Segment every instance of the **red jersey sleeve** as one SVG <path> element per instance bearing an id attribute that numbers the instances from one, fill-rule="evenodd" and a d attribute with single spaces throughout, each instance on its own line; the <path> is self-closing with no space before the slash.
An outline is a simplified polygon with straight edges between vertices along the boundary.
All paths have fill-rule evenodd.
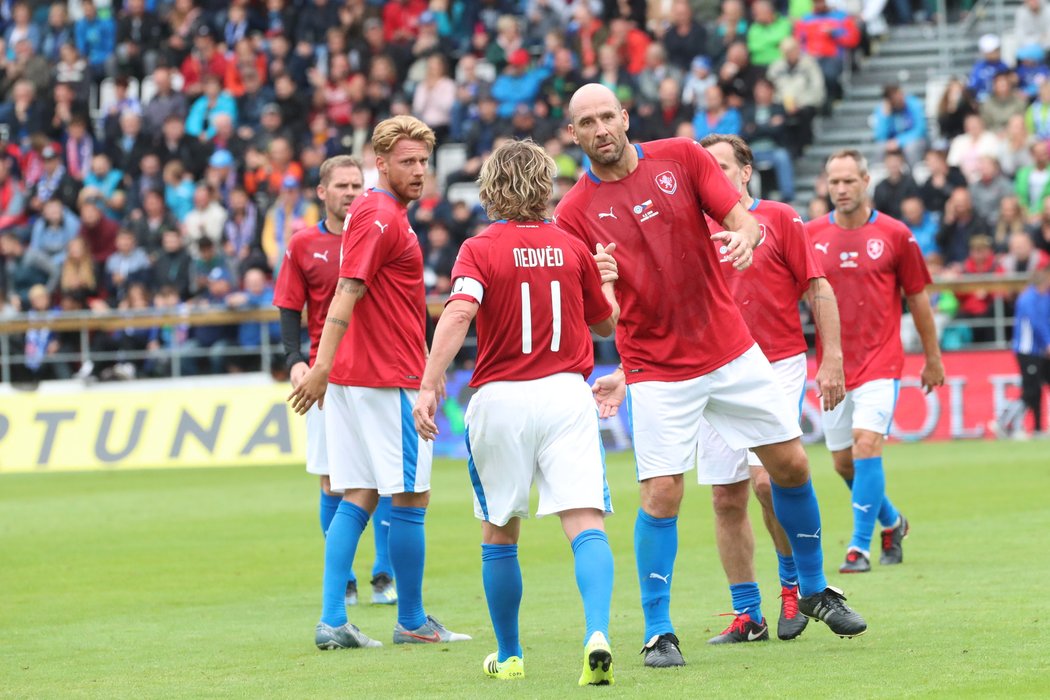
<path id="1" fill-rule="evenodd" d="M 798 286 L 800 293 L 806 289 L 810 280 L 825 276 L 822 265 L 814 254 L 814 250 L 801 218 L 791 212 L 784 211 L 780 213 L 780 229 L 782 237 L 781 245 L 786 265 L 791 272 Z"/>
<path id="2" fill-rule="evenodd" d="M 307 284 L 298 260 L 299 245 L 297 244 L 296 237 L 292 237 L 286 249 L 285 258 L 279 270 L 274 291 L 274 305 L 279 308 L 288 309 L 301 312 L 307 300 Z"/>
<path id="3" fill-rule="evenodd" d="M 484 257 L 484 253 L 480 250 L 482 241 L 478 239 L 471 239 L 463 242 L 452 271 L 453 289 L 447 301 L 463 300 L 481 304 L 484 289 L 488 287 L 488 280 L 480 261 Z M 471 280 L 481 286 L 479 290 L 476 285 L 470 283 Z"/>
<path id="4" fill-rule="evenodd" d="M 897 279 L 906 296 L 916 294 L 924 290 L 932 281 L 919 246 L 910 231 L 899 231 L 898 238 L 898 247 Z"/>
<path id="5" fill-rule="evenodd" d="M 585 321 L 588 326 L 602 322 L 612 315 L 612 307 L 602 292 L 601 276 L 593 257 L 584 246 L 573 241 L 573 248 L 579 257 L 581 266 Z"/>
<path id="6" fill-rule="evenodd" d="M 704 212 L 720 224 L 729 212 L 740 200 L 741 196 L 732 185 L 721 169 L 716 159 L 704 148 L 694 141 L 692 146 L 683 148 L 690 165 L 690 169 L 693 175 L 694 193 Z"/>
<path id="7" fill-rule="evenodd" d="M 339 278 L 361 279 L 366 286 L 370 286 L 378 270 L 387 261 L 398 236 L 398 220 L 388 212 L 365 209 L 350 219 L 349 225 L 343 235 Z"/>

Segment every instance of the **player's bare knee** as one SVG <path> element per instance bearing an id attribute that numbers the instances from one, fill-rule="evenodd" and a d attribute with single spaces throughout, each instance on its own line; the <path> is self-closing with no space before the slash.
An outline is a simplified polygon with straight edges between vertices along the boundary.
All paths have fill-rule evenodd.
<path id="1" fill-rule="evenodd" d="M 567 539 L 571 542 L 581 533 L 587 530 L 599 530 L 604 531 L 604 515 L 601 511 L 591 508 L 580 508 L 563 511 L 558 514 L 561 520 L 562 526 Z"/>
<path id="2" fill-rule="evenodd" d="M 843 450 L 832 452 L 833 466 L 837 474 L 842 478 L 846 480 L 852 480 L 854 475 L 854 470 L 852 452 L 852 448 L 848 448 Z"/>
<path id="3" fill-rule="evenodd" d="M 684 491 L 684 479 L 682 475 L 656 477 L 642 481 L 640 487 L 642 508 L 648 515 L 658 518 L 668 518 L 677 516 Z"/>
<path id="4" fill-rule="evenodd" d="M 747 480 L 732 484 L 717 484 L 712 486 L 712 503 L 716 517 L 723 519 L 738 519 L 746 517 L 749 487 Z"/>
<path id="5" fill-rule="evenodd" d="M 794 488 L 804 484 L 810 479 L 808 459 L 799 439 L 795 439 L 787 442 L 755 449 L 767 471 L 772 482 L 783 488 Z"/>
<path id="6" fill-rule="evenodd" d="M 520 533 L 520 519 L 516 518 L 512 518 L 507 524 L 501 526 L 486 522 L 482 523 L 483 544 L 502 545 L 512 545 L 517 544 Z"/>
<path id="7" fill-rule="evenodd" d="M 754 469 L 752 472 L 752 488 L 757 498 L 764 508 L 772 508 L 772 494 L 769 475 L 764 469 Z"/>
<path id="8" fill-rule="evenodd" d="M 430 491 L 419 493 L 412 493 L 406 492 L 392 495 L 392 505 L 397 507 L 414 508 L 426 508 L 429 504 Z"/>
<path id="9" fill-rule="evenodd" d="M 864 459 L 881 455 L 883 438 L 880 434 L 873 431 L 865 430 L 856 430 L 854 433 L 854 444 L 852 450 L 853 459 Z"/>
<path id="10" fill-rule="evenodd" d="M 343 494 L 343 499 L 356 505 L 369 513 L 374 512 L 377 505 L 379 496 L 377 491 L 373 489 L 347 489 Z"/>

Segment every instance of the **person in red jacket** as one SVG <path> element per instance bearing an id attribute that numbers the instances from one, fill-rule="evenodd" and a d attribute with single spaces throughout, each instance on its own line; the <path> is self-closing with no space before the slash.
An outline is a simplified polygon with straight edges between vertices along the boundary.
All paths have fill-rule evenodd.
<path id="1" fill-rule="evenodd" d="M 799 41 L 803 51 L 816 59 L 824 75 L 829 98 L 836 99 L 842 96 L 840 80 L 848 55 L 848 50 L 855 48 L 860 42 L 860 31 L 855 18 L 839 10 L 833 10 L 828 7 L 827 0 L 813 0 L 813 12 L 799 19 L 795 26 L 795 37 Z"/>

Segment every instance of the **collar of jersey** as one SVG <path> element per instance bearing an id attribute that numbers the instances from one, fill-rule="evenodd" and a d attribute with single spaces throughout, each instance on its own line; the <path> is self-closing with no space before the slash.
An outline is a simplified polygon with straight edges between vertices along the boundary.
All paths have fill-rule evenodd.
<path id="1" fill-rule="evenodd" d="M 588 168 L 587 175 L 591 180 L 595 184 L 601 184 L 602 181 L 596 176 L 590 168 Z M 644 154 L 640 145 L 638 144 L 634 144 L 634 147 L 637 153 L 639 160 L 644 159 Z"/>
<path id="2" fill-rule="evenodd" d="M 402 203 L 397 198 L 397 197 L 390 192 L 386 190 L 377 187 L 373 187 L 370 189 L 374 192 L 386 195 L 392 199 L 400 205 Z"/>
<path id="3" fill-rule="evenodd" d="M 493 224 L 507 224 L 510 222 L 506 219 L 502 219 L 491 222 Z M 541 222 L 548 224 L 550 223 L 550 219 L 542 219 Z M 528 222 L 517 222 L 520 223 L 530 223 Z"/>
<path id="4" fill-rule="evenodd" d="M 321 219 L 317 224 L 317 228 L 320 233 L 328 235 L 340 235 L 342 234 L 337 234 L 333 232 L 328 231 L 325 225 L 325 220 Z"/>
<path id="5" fill-rule="evenodd" d="M 870 224 L 875 222 L 878 216 L 879 212 L 872 208 L 872 212 L 867 222 L 866 223 Z M 833 210 L 829 215 L 829 223 L 837 225 L 835 218 L 835 213 Z"/>
<path id="6" fill-rule="evenodd" d="M 758 198 L 754 198 L 752 203 L 750 207 L 747 209 L 750 211 L 755 211 L 757 208 L 761 200 Z"/>

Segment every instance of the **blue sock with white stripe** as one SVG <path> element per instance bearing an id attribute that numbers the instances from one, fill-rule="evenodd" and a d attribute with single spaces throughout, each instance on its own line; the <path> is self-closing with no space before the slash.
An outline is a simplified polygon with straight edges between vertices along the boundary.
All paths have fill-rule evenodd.
<path id="1" fill-rule="evenodd" d="M 782 587 L 792 588 L 798 585 L 798 574 L 793 555 L 784 555 L 777 552 L 778 564 L 778 573 Z"/>
<path id="2" fill-rule="evenodd" d="M 574 556 L 575 577 L 581 596 L 584 610 L 586 629 L 584 640 L 585 645 L 594 632 L 601 632 L 608 640 L 611 600 L 614 575 L 613 557 L 606 533 L 596 529 L 589 529 L 578 534 L 571 543 Z"/>
<path id="3" fill-rule="evenodd" d="M 671 579 L 678 546 L 677 516 L 669 518 L 656 518 L 639 509 L 635 524 L 634 544 L 645 626 L 645 642 L 655 635 L 675 632 L 670 617 Z"/>
<path id="4" fill-rule="evenodd" d="M 734 612 L 738 614 L 748 614 L 751 620 L 760 624 L 763 618 L 761 610 L 761 596 L 757 582 L 747 582 L 729 585 Z"/>
<path id="5" fill-rule="evenodd" d="M 885 496 L 885 478 L 881 456 L 854 460 L 854 478 L 852 490 L 852 507 L 854 519 L 854 531 L 849 545 L 849 549 L 858 549 L 870 556 L 871 539 L 878 513 Z"/>
<path id="6" fill-rule="evenodd" d="M 898 526 L 900 514 L 898 510 L 885 493 L 878 512 L 878 522 L 884 528 L 892 528 Z M 853 484 L 853 479 L 844 479 L 847 486 L 852 492 Z"/>
<path id="7" fill-rule="evenodd" d="M 348 577 L 361 535 L 367 525 L 369 518 L 368 512 L 351 502 L 344 500 L 340 503 L 328 529 L 325 546 L 325 565 L 323 581 L 321 621 L 334 627 L 341 626 L 347 622 L 345 603 L 345 595 Z"/>
<path id="8" fill-rule="evenodd" d="M 517 545 L 482 544 L 482 579 L 489 611 L 498 647 L 498 661 L 502 662 L 513 656 L 522 657 L 519 635 L 519 611 L 523 588 L 519 562 Z"/>
<path id="9" fill-rule="evenodd" d="M 771 481 L 771 487 L 774 512 L 789 538 L 798 575 L 800 596 L 809 596 L 823 591 L 827 586 L 823 570 L 823 555 L 821 545 L 821 524 L 819 508 L 811 480 L 802 485 L 794 488 L 781 487 Z"/>
<path id="10" fill-rule="evenodd" d="M 337 494 L 329 495 L 321 488 L 320 493 L 319 514 L 322 534 L 326 536 L 330 525 L 342 500 L 341 496 Z"/>
<path id="11" fill-rule="evenodd" d="M 389 554 L 395 578 L 398 600 L 398 622 L 408 631 L 416 630 L 427 622 L 422 599 L 422 586 L 425 558 L 425 538 L 424 525 L 425 509 L 419 508 L 392 506 L 390 513 Z"/>
<path id="12" fill-rule="evenodd" d="M 373 579 L 381 573 L 392 576 L 392 567 L 389 554 L 389 538 L 392 498 L 388 496 L 381 496 L 373 515 L 374 538 L 376 554 L 372 573 Z"/>

